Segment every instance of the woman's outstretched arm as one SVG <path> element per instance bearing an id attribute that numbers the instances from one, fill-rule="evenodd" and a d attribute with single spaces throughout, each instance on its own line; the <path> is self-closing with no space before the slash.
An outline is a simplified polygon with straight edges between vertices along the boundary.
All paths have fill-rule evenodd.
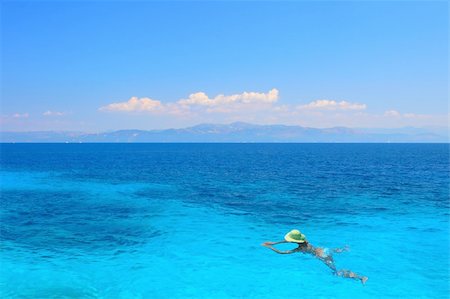
<path id="1" fill-rule="evenodd" d="M 272 246 L 273 245 L 275 245 L 285 243 L 290 243 L 286 241 L 280 241 L 278 242 L 265 242 L 261 245 L 268 248 L 276 252 L 276 253 L 283 254 L 290 254 L 296 252 L 296 250 L 295 249 L 291 250 L 285 250 L 283 251 L 279 250 Z"/>

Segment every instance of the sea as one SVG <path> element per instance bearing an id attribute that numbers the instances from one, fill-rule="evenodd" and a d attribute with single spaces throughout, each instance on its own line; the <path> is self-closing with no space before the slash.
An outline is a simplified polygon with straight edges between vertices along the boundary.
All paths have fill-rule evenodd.
<path id="1" fill-rule="evenodd" d="M 127 144 L 1 144 L 0 275 L 0 298 L 235 298 L 450 298 L 450 247 L 449 144 Z M 336 268 L 349 270 L 368 277 L 366 284 L 334 275 L 319 259 L 300 253 L 280 255 L 260 245 L 267 241 L 280 241 L 291 228 L 300 230 L 312 245 L 331 249 L 349 245 L 350 251 L 334 255 Z M 280 249 L 294 248 L 285 243 Z"/>

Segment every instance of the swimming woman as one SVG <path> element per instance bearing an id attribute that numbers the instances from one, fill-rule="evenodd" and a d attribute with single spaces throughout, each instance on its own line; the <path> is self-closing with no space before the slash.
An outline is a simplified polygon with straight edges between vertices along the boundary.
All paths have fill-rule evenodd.
<path id="1" fill-rule="evenodd" d="M 359 280 L 364 284 L 368 279 L 368 277 L 359 275 L 349 270 L 337 270 L 337 269 L 334 263 L 333 257 L 330 252 L 326 249 L 318 247 L 315 247 L 308 242 L 304 234 L 297 230 L 292 230 L 285 236 L 285 240 L 277 242 L 266 242 L 261 245 L 271 249 L 277 253 L 282 254 L 289 254 L 299 252 L 306 254 L 310 254 L 317 258 L 323 262 L 332 270 L 334 275 Z M 282 251 L 272 246 L 284 243 L 295 243 L 299 246 L 295 249 Z M 344 252 L 349 250 L 347 245 L 343 248 L 338 248 L 331 250 L 331 252 L 338 253 Z"/>

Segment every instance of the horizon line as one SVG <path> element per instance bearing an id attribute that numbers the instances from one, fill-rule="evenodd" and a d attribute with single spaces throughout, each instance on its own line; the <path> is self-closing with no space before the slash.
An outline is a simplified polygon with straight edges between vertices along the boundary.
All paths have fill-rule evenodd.
<path id="1" fill-rule="evenodd" d="M 96 131 L 91 131 L 57 130 L 53 129 L 45 130 L 37 130 L 15 131 L 6 131 L 0 130 L 0 133 L 25 133 L 48 132 L 54 132 L 77 133 L 94 134 L 121 131 L 154 131 L 175 130 L 193 128 L 198 126 L 207 125 L 211 125 L 218 126 L 216 125 L 229 126 L 239 124 L 257 126 L 275 126 L 296 127 L 308 129 L 321 129 L 319 130 L 341 128 L 358 130 L 371 129 L 387 130 L 406 129 L 441 129 L 450 130 L 450 126 L 412 126 L 390 127 L 357 127 L 343 126 L 321 127 L 315 127 L 290 124 L 275 123 L 271 124 L 262 124 L 239 121 L 228 123 L 200 123 L 193 125 L 181 127 L 170 127 L 159 129 L 150 128 L 148 129 L 128 128 L 114 129 L 108 129 Z"/>

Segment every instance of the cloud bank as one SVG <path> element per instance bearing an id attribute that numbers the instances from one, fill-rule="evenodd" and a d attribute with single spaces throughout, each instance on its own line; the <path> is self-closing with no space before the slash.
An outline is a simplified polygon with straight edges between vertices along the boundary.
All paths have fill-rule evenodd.
<path id="1" fill-rule="evenodd" d="M 158 120 L 173 126 L 184 126 L 207 122 L 218 123 L 227 123 L 237 121 L 242 121 L 263 124 L 287 124 L 307 126 L 320 128 L 337 126 L 360 127 L 387 127 L 445 125 L 448 120 L 448 115 L 431 115 L 408 113 L 402 113 L 396 110 L 390 109 L 380 113 L 367 113 L 368 106 L 364 103 L 345 100 L 325 99 L 319 99 L 299 104 L 281 104 L 279 89 L 273 88 L 265 92 L 245 92 L 227 95 L 219 94 L 212 97 L 201 91 L 193 93 L 174 102 L 166 102 L 146 97 L 141 98 L 133 97 L 126 101 L 111 103 L 98 109 L 103 112 L 125 113 L 140 115 L 142 120 L 147 115 L 152 115 L 153 122 Z"/>
<path id="2" fill-rule="evenodd" d="M 205 108 L 204 112 L 211 113 L 225 113 L 238 112 L 238 110 L 256 110 L 267 109 L 275 112 L 293 110 L 313 110 L 318 111 L 325 110 L 338 110 L 342 111 L 351 110 L 364 110 L 368 107 L 366 104 L 347 102 L 349 101 L 338 101 L 325 99 L 313 101 L 307 104 L 295 106 L 283 105 L 276 105 L 279 99 L 279 93 L 278 89 L 274 88 L 266 92 L 245 92 L 238 94 L 227 95 L 221 94 L 211 98 L 204 92 L 198 92 L 190 94 L 188 98 L 184 98 L 172 103 L 163 103 L 160 101 L 145 97 L 144 98 L 132 97 L 127 101 L 123 102 L 112 103 L 99 108 L 100 111 L 129 112 L 178 113 L 182 111 L 186 113 L 193 109 L 198 109 Z"/>
<path id="3" fill-rule="evenodd" d="M 203 92 L 198 92 L 190 94 L 187 99 L 181 99 L 176 102 L 170 103 L 163 103 L 160 101 L 145 97 L 146 98 L 131 97 L 128 101 L 113 103 L 107 105 L 99 108 L 100 111 L 121 112 L 147 112 L 167 114 L 188 114 L 189 112 L 198 111 L 205 107 L 205 112 L 227 113 L 245 106 L 253 106 L 254 108 L 259 105 L 270 105 L 278 100 L 278 89 L 272 89 L 266 93 L 260 92 L 245 92 L 238 94 L 226 95 L 220 94 L 212 98 Z"/>

